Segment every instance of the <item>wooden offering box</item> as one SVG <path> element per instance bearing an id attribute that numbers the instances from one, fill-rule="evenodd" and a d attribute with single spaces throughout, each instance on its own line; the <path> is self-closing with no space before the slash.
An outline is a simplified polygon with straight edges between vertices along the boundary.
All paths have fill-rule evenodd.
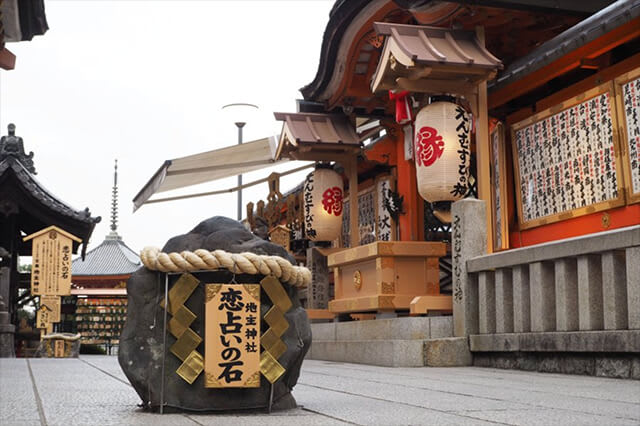
<path id="1" fill-rule="evenodd" d="M 444 256 L 446 252 L 446 244 L 439 242 L 378 242 L 339 251 L 328 256 L 328 266 L 334 269 L 335 287 L 335 300 L 329 302 L 329 310 L 336 313 L 375 311 L 409 310 L 411 301 L 417 296 L 440 294 L 439 283 L 439 257 Z"/>

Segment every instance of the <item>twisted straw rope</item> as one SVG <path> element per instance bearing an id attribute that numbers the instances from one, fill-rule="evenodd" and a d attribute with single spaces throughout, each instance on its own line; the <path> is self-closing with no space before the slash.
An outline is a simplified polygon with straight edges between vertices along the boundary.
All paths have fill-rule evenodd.
<path id="1" fill-rule="evenodd" d="M 311 271 L 305 267 L 292 265 L 289 261 L 278 256 L 259 255 L 248 252 L 236 254 L 220 250 L 211 251 L 200 249 L 193 252 L 189 251 L 165 253 L 154 247 L 145 247 L 139 256 L 146 268 L 163 272 L 188 272 L 200 270 L 208 270 L 227 269 L 235 273 L 256 274 L 268 275 L 272 274 L 277 278 L 296 287 L 307 287 L 311 281 Z"/>

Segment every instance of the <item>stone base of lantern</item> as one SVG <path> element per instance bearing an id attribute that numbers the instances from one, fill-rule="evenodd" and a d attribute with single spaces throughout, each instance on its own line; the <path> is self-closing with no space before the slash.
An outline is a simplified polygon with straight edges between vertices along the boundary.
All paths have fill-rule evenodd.
<path id="1" fill-rule="evenodd" d="M 328 266 L 334 269 L 335 299 L 329 302 L 329 311 L 336 313 L 371 312 L 409 310 L 413 299 L 419 296 L 436 296 L 440 295 L 439 284 L 439 257 L 444 256 L 446 252 L 446 244 L 437 242 L 376 242 L 366 245 L 347 249 L 328 255 Z"/>

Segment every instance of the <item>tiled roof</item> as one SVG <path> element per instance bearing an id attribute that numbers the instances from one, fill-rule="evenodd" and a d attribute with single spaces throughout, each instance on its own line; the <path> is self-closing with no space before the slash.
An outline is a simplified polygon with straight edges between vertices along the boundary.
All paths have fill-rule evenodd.
<path id="1" fill-rule="evenodd" d="M 88 208 L 81 210 L 77 210 L 59 200 L 46 189 L 23 165 L 23 164 L 14 157 L 9 156 L 0 162 L 0 177 L 11 170 L 17 179 L 28 192 L 41 203 L 57 213 L 89 224 L 94 224 L 100 222 L 101 217 L 92 217 Z"/>
<path id="2" fill-rule="evenodd" d="M 120 237 L 114 234 L 109 234 L 102 243 L 87 253 L 84 261 L 79 258 L 72 261 L 72 276 L 98 276 L 131 274 L 141 266 L 141 263 L 138 255 L 124 243 Z"/>

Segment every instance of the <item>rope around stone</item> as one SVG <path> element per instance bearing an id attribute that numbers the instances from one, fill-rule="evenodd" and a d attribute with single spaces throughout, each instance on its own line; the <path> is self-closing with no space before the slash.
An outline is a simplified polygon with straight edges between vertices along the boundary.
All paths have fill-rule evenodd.
<path id="1" fill-rule="evenodd" d="M 296 287 L 307 287 L 311 282 L 311 271 L 305 267 L 293 265 L 284 258 L 277 256 L 258 255 L 250 252 L 240 253 L 230 253 L 223 250 L 210 251 L 202 249 L 191 251 L 165 253 L 154 247 L 145 247 L 141 252 L 140 257 L 145 267 L 149 269 L 164 272 L 189 272 L 201 270 L 211 270 L 226 269 L 235 273 L 273 275 L 280 280 Z"/>

